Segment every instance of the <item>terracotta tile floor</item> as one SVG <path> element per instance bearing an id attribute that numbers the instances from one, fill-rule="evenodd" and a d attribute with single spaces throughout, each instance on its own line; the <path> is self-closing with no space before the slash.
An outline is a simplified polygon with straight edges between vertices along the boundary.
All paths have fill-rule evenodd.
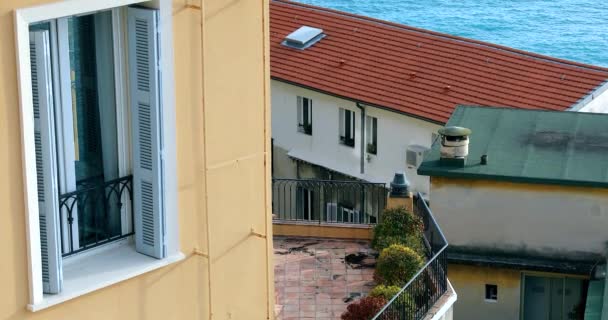
<path id="1" fill-rule="evenodd" d="M 348 304 L 367 294 L 374 286 L 373 276 L 375 261 L 374 251 L 370 249 L 368 242 L 311 238 L 294 238 L 274 237 L 276 315 L 278 320 L 299 319 L 340 319 L 340 315 L 345 311 Z"/>

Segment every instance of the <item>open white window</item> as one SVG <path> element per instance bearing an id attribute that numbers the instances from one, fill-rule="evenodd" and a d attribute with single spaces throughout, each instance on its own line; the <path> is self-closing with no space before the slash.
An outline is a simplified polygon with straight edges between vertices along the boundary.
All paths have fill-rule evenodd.
<path id="1" fill-rule="evenodd" d="M 35 310 L 78 295 L 149 270 L 168 261 L 167 257 L 176 253 L 175 211 L 167 220 L 167 201 L 173 208 L 175 199 L 174 172 L 167 174 L 166 169 L 175 171 L 174 157 L 165 158 L 165 140 L 174 139 L 174 124 L 162 117 L 173 119 L 173 107 L 168 88 L 163 86 L 159 9 L 139 6 L 94 8 L 112 4 L 89 1 L 79 12 L 67 16 L 57 10 L 61 4 L 23 10 L 17 13 L 21 87 L 25 174 L 28 184 L 26 188 L 32 295 L 30 309 Z M 83 269 L 88 269 L 90 281 L 79 281 Z M 29 45 L 29 57 L 24 57 L 23 43 L 26 38 Z M 121 255 L 140 255 L 126 259 L 127 263 L 121 263 Z M 112 254 L 113 264 L 102 263 Z M 109 250 L 116 243 L 126 248 Z M 171 2 L 163 1 L 169 9 Z M 26 60 L 30 68 L 23 68 Z M 79 6 L 72 3 L 71 10 Z M 30 218 L 35 212 L 37 220 Z"/>

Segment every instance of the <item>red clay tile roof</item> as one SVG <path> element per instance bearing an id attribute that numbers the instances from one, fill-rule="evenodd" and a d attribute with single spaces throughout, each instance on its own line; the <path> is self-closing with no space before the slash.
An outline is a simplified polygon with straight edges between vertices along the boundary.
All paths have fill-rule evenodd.
<path id="1" fill-rule="evenodd" d="M 457 104 L 503 106 L 531 109 L 566 110 L 608 79 L 608 69 L 544 56 L 501 46 L 397 24 L 328 9 L 284 1 L 275 0 L 270 3 L 270 57 L 272 78 L 321 91 L 326 93 L 401 112 L 440 123 L 446 123 Z M 303 25 L 322 28 L 327 36 L 311 47 L 302 51 L 280 45 L 284 37 Z"/>

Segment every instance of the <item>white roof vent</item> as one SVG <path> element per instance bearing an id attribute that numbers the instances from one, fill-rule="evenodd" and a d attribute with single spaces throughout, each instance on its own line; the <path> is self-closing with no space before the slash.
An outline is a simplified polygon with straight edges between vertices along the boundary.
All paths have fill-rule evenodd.
<path id="1" fill-rule="evenodd" d="M 282 45 L 289 47 L 298 49 L 303 50 L 311 46 L 326 36 L 321 29 L 307 26 L 303 26 L 298 29 L 285 37 L 284 42 L 283 40 Z"/>

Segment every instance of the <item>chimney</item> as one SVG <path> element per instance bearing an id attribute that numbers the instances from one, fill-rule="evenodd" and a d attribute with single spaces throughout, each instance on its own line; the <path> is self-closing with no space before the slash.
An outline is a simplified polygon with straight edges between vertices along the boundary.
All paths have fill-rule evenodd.
<path id="1" fill-rule="evenodd" d="M 409 212 L 413 212 L 413 196 L 410 190 L 409 182 L 406 177 L 404 172 L 397 172 L 394 176 L 393 180 L 390 184 L 390 192 L 387 201 L 387 209 L 403 207 Z"/>
<path id="2" fill-rule="evenodd" d="M 468 155 L 469 137 L 471 134 L 471 130 L 467 128 L 452 126 L 439 129 L 439 133 L 441 136 L 440 161 L 442 165 L 458 167 L 464 167 L 466 164 L 466 160 Z"/>

